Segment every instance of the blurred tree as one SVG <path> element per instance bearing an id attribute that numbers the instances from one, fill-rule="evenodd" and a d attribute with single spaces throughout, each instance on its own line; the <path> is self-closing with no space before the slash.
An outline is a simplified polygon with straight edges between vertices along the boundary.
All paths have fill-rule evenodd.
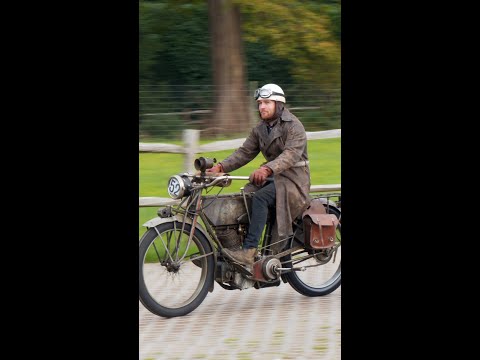
<path id="1" fill-rule="evenodd" d="M 244 132 L 251 124 L 250 117 L 248 91 L 243 46 L 241 35 L 241 24 L 239 7 L 230 0 L 208 0 L 212 60 L 214 92 L 214 124 L 222 132 Z"/>
<path id="2" fill-rule="evenodd" d="M 169 111 L 178 111 L 177 107 L 191 100 L 200 108 L 212 108 L 216 109 L 212 127 L 227 128 L 227 124 L 235 124 L 229 131 L 240 131 L 251 125 L 245 118 L 250 115 L 248 111 L 250 93 L 246 81 L 258 81 L 259 85 L 266 82 L 275 81 L 280 85 L 294 83 L 298 84 L 311 83 L 317 84 L 328 95 L 329 89 L 339 89 L 340 83 L 341 0 L 277 0 L 273 2 L 253 2 L 248 0 L 140 0 L 139 58 L 139 78 L 141 84 L 169 84 L 173 105 L 168 98 L 163 105 Z M 213 98 L 206 98 L 206 93 L 198 94 L 198 99 L 192 99 L 192 94 L 181 91 L 183 85 L 213 84 L 216 91 Z"/>

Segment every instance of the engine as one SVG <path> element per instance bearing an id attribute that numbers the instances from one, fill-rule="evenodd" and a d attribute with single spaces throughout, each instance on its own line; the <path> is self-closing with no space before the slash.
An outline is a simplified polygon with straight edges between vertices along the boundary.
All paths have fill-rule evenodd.
<path id="1" fill-rule="evenodd" d="M 246 226 L 239 224 L 237 228 L 227 227 L 216 227 L 215 232 L 218 238 L 223 246 L 229 249 L 236 249 L 241 248 L 246 232 Z"/>
<path id="2" fill-rule="evenodd" d="M 224 247 L 231 249 L 241 247 L 246 234 L 249 221 L 245 203 L 251 206 L 251 196 L 247 193 L 244 199 L 243 195 L 235 194 L 227 194 L 210 197 L 205 197 L 203 203 L 203 210 L 208 220 L 214 229 L 217 236 Z"/>

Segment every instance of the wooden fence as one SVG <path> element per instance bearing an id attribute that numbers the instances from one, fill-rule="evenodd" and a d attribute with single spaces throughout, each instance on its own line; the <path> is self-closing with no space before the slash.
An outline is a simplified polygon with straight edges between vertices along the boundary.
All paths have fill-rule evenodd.
<path id="1" fill-rule="evenodd" d="M 163 143 L 139 143 L 139 152 L 150 153 L 177 153 L 184 154 L 184 168 L 185 172 L 195 172 L 193 165 L 196 153 L 205 152 L 211 152 L 225 150 L 232 150 L 241 146 L 245 140 L 245 138 L 213 142 L 207 144 L 199 145 L 199 138 L 200 130 L 187 129 L 182 133 L 183 145 L 178 145 Z M 157 207 L 176 204 L 180 201 L 168 198 L 154 197 L 139 197 L 139 207 Z M 341 137 L 341 128 L 332 130 L 313 132 L 307 132 L 307 140 L 313 140 Z M 341 184 L 330 184 L 326 185 L 312 185 L 310 193 L 321 192 L 341 191 Z"/>

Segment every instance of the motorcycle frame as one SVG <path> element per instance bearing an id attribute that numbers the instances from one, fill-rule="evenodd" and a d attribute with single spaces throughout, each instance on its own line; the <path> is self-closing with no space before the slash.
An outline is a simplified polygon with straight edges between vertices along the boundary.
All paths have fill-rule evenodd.
<path id="1" fill-rule="evenodd" d="M 227 174 L 222 176 L 208 177 L 204 173 L 200 175 L 184 174 L 192 178 L 193 187 L 188 196 L 184 197 L 175 208 L 170 205 L 166 207 L 165 216 L 158 211 L 158 217 L 148 221 L 143 225 L 149 228 L 156 226 L 161 223 L 172 222 L 181 222 L 182 232 L 187 222 L 191 225 L 187 248 L 189 247 L 196 228 L 204 234 L 210 246 L 210 251 L 200 257 L 213 256 L 215 267 L 217 266 L 217 252 L 221 251 L 224 247 L 218 238 L 214 230 L 202 209 L 202 201 L 209 195 L 204 195 L 203 192 L 206 188 L 217 185 L 222 187 L 227 186 L 231 183 L 231 180 L 250 180 L 245 176 L 231 176 Z M 272 256 L 279 259 L 305 247 L 303 246 L 292 246 L 295 235 L 282 239 L 277 242 L 286 241 L 290 243 L 282 248 L 287 249 L 277 254 L 267 254 L 271 251 L 270 247 L 275 244 L 271 243 L 274 220 L 270 216 L 267 220 L 262 238 L 260 242 L 263 245 L 259 248 L 261 256 Z M 319 197 L 324 200 L 324 205 L 328 210 L 328 207 L 334 207 L 340 214 L 341 211 L 330 198 L 337 196 L 340 200 L 340 196 L 336 194 L 331 194 Z M 250 215 L 248 209 L 246 195 L 242 188 L 240 193 L 244 200 L 248 217 L 250 224 Z M 287 282 L 283 275 L 288 272 L 299 270 L 299 268 L 294 268 L 287 270 L 282 271 L 281 276 L 283 282 Z M 203 221 L 204 227 L 198 221 L 198 216 Z M 313 255 L 304 257 L 307 259 Z M 210 291 L 213 291 L 213 284 Z M 189 209 L 194 208 L 193 212 Z M 186 205 L 182 207 L 185 201 Z"/>

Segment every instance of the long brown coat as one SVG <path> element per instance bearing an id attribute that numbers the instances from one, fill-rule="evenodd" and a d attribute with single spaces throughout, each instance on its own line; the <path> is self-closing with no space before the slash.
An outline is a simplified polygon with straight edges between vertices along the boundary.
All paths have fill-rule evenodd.
<path id="1" fill-rule="evenodd" d="M 281 239 L 293 234 L 292 221 L 307 208 L 310 202 L 309 192 L 311 187 L 309 165 L 300 167 L 290 167 L 301 160 L 308 160 L 306 132 L 302 123 L 285 107 L 280 118 L 269 134 L 263 121 L 253 128 L 241 147 L 221 162 L 225 172 L 230 172 L 243 166 L 255 158 L 260 150 L 267 161 L 265 165 L 273 170 L 276 190 L 276 224 L 274 240 L 277 236 Z"/>

